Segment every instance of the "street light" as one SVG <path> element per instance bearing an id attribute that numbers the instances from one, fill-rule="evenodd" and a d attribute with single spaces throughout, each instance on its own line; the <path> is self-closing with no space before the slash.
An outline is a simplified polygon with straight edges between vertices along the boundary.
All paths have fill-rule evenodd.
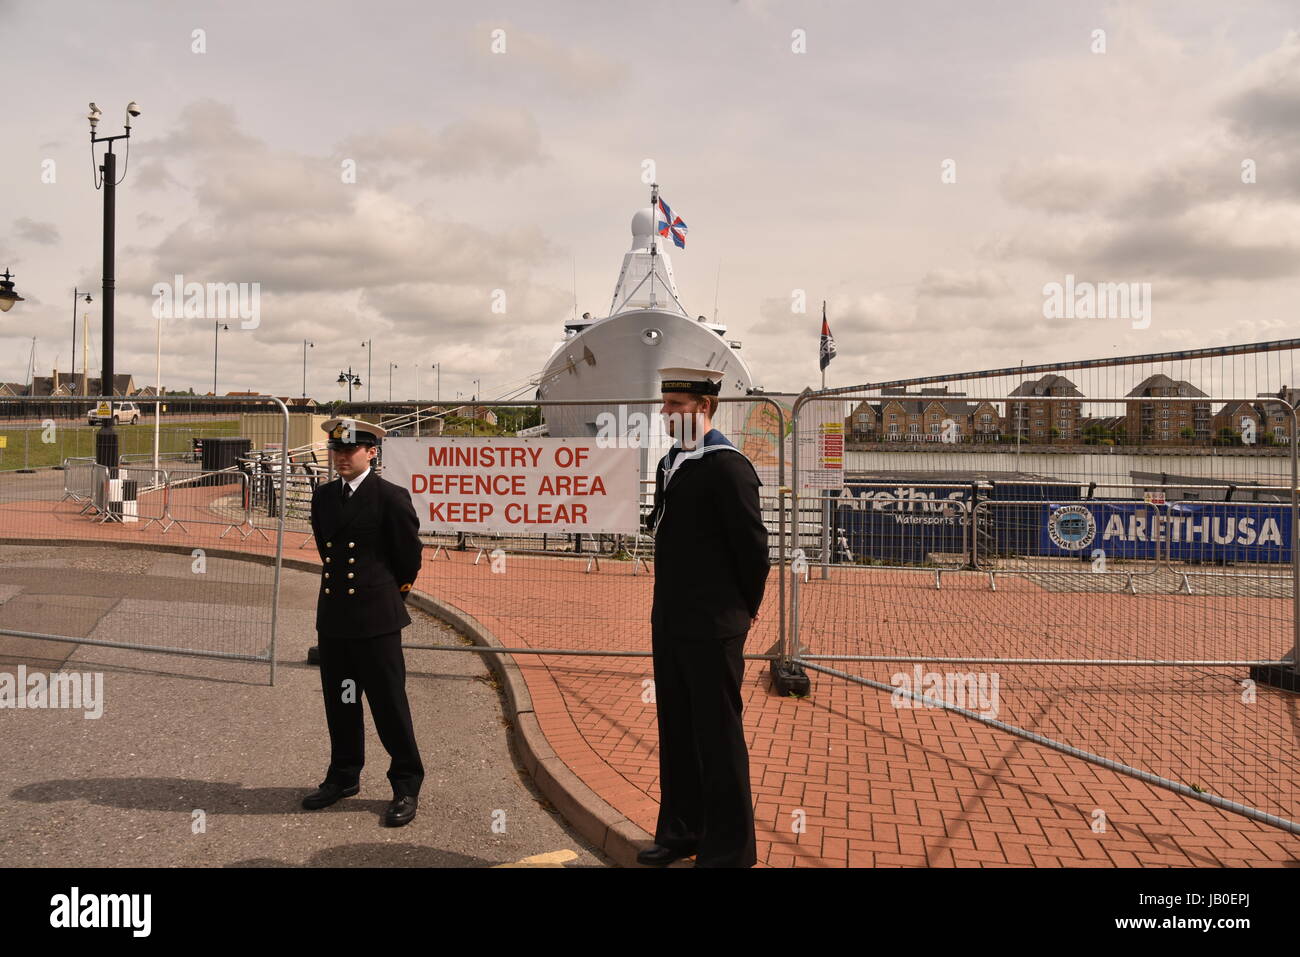
<path id="1" fill-rule="evenodd" d="M 83 294 L 74 287 L 73 329 L 72 340 L 71 378 L 73 383 L 72 388 L 73 394 L 76 394 L 76 379 L 75 375 L 77 334 L 77 317 L 78 297 Z M 90 304 L 92 299 L 89 293 L 85 293 L 84 303 Z M 85 363 L 83 359 L 83 379 L 85 375 Z M 85 390 L 84 385 L 81 391 L 84 395 Z"/>
<path id="2" fill-rule="evenodd" d="M 389 380 L 388 389 L 388 401 L 392 403 L 392 370 L 398 367 L 398 363 L 389 362 L 389 369 L 388 376 Z"/>
<path id="3" fill-rule="evenodd" d="M 213 394 L 214 400 L 217 396 L 217 372 L 219 331 L 229 331 L 229 327 L 218 320 L 214 320 L 214 369 Z"/>
<path id="4" fill-rule="evenodd" d="M 359 374 L 354 374 L 349 366 L 347 373 L 340 372 L 337 381 L 338 385 L 342 386 L 346 384 L 348 388 L 348 400 L 349 406 L 352 402 L 352 390 L 354 386 L 359 388 L 362 383 Z"/>
<path id="5" fill-rule="evenodd" d="M 6 267 L 3 280 L 0 280 L 0 312 L 8 312 L 16 302 L 25 301 L 24 297 L 17 295 L 13 288 L 14 284 L 10 273 Z"/>
<path id="6" fill-rule="evenodd" d="M 314 348 L 314 343 L 304 339 L 303 344 L 303 390 L 302 395 L 305 400 L 306 396 L 305 388 L 306 378 L 307 351 L 308 347 Z"/>
<path id="7" fill-rule="evenodd" d="M 367 349 L 368 359 L 367 374 L 369 379 L 373 378 L 372 368 L 373 346 L 373 339 L 361 342 L 361 346 Z M 371 398 L 369 382 L 367 385 L 367 403 Z"/>
<path id="8" fill-rule="evenodd" d="M 114 354 L 113 331 L 114 309 L 115 189 L 118 184 L 113 142 L 119 139 L 128 139 L 128 164 L 131 119 L 141 113 L 137 103 L 131 100 L 126 107 L 124 133 L 117 136 L 97 137 L 95 132 L 102 113 L 92 100 L 87 117 L 90 127 L 93 162 L 93 145 L 100 142 L 108 143 L 101 167 L 96 167 L 102 177 L 96 179 L 95 187 L 104 191 L 103 229 L 103 270 L 102 333 L 101 392 L 108 394 L 110 415 L 102 420 L 101 429 L 96 438 L 96 462 L 111 469 L 118 467 L 118 442 L 114 427 L 111 400 L 114 393 Z"/>
<path id="9" fill-rule="evenodd" d="M 420 437 L 420 421 L 419 390 L 420 366 L 418 362 L 415 365 L 415 402 L 416 406 L 415 417 L 415 431 L 416 437 Z M 440 373 L 439 364 L 435 363 L 430 367 L 438 371 L 438 379 L 439 383 L 438 394 L 440 398 Z"/>

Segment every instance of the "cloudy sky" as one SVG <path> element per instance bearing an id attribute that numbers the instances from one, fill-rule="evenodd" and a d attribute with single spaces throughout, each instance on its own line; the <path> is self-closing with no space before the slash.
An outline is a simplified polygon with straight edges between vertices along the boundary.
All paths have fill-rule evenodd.
<path id="1" fill-rule="evenodd" d="M 1064 2 L 594 2 L 47 2 L 0 0 L 7 138 L 1 158 L 0 259 L 27 300 L 0 318 L 0 380 L 25 381 L 33 335 L 38 375 L 70 366 L 73 287 L 92 290 L 93 370 L 98 368 L 102 193 L 95 190 L 85 114 L 92 99 L 103 112 L 100 135 L 120 132 L 126 102 L 140 103 L 117 207 L 117 369 L 154 381 L 153 285 L 181 274 L 186 281 L 260 284 L 258 325 L 221 332 L 218 389 L 300 394 L 304 337 L 310 340 L 307 393 L 336 398 L 339 369 L 367 369 L 362 340 L 374 340 L 373 395 L 401 397 L 432 396 L 438 362 L 444 399 L 475 389 L 496 398 L 536 374 L 574 307 L 606 314 L 635 208 L 648 202 L 647 164 L 691 232 L 673 261 L 684 304 L 692 313 L 719 313 L 765 389 L 794 391 L 816 382 L 820 302 L 825 298 L 840 353 L 828 372 L 829 386 L 1038 362 L 1295 337 L 1300 250 L 1300 11 L 1295 2 Z M 1078 281 L 1151 283 L 1151 324 L 1141 329 L 1128 319 L 1044 318 L 1044 286 L 1070 275 Z M 170 387 L 212 388 L 213 321 L 172 317 L 162 323 L 163 382 Z"/>

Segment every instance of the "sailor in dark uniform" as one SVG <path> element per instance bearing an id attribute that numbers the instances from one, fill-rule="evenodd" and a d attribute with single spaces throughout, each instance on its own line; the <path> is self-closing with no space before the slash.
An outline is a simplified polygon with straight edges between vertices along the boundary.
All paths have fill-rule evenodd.
<path id="1" fill-rule="evenodd" d="M 654 505 L 649 524 L 655 536 L 655 571 L 652 622 L 653 664 L 658 723 L 661 802 L 654 844 L 638 853 L 638 862 L 659 867 L 694 853 L 697 867 L 749 867 L 757 863 L 747 747 L 742 719 L 743 645 L 760 609 L 769 568 L 767 532 L 761 520 L 758 477 L 748 458 L 711 425 L 723 374 L 714 370 L 660 369 L 664 414 L 676 443 L 658 464 Z"/>
<path id="2" fill-rule="evenodd" d="M 383 819 L 388 826 L 403 826 L 415 817 L 424 771 L 416 743 L 405 687 L 405 667 L 400 632 L 411 620 L 404 606 L 423 561 L 418 520 L 408 491 L 377 476 L 372 467 L 384 429 L 355 419 L 331 419 L 321 426 L 330 435 L 329 448 L 339 479 L 317 486 L 311 503 L 311 526 L 323 565 L 316 619 L 322 687 L 332 756 L 323 784 L 303 799 L 305 809 L 319 809 L 358 792 L 364 757 L 363 694 L 368 701 L 378 735 L 391 758 L 388 774 L 394 797 Z"/>

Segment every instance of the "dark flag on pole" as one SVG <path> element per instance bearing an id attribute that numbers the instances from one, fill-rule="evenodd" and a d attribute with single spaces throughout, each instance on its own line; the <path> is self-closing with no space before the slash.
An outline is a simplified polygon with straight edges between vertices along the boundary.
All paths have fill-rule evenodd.
<path id="1" fill-rule="evenodd" d="M 826 305 L 823 301 L 823 318 L 820 341 L 820 369 L 824 372 L 831 360 L 836 354 L 836 350 L 834 340 L 831 334 L 826 316 Z"/>

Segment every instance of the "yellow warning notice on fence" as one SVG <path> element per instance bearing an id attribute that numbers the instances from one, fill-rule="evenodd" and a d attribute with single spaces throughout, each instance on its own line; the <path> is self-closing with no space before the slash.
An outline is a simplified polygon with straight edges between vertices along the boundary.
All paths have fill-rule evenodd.
<path id="1" fill-rule="evenodd" d="M 111 411 L 108 402 L 102 402 L 96 407 L 95 414 L 97 416 L 107 417 L 111 415 Z"/>
<path id="2" fill-rule="evenodd" d="M 4 449 L 7 448 L 7 436 L 4 435 L 0 435 L 0 449 Z"/>

